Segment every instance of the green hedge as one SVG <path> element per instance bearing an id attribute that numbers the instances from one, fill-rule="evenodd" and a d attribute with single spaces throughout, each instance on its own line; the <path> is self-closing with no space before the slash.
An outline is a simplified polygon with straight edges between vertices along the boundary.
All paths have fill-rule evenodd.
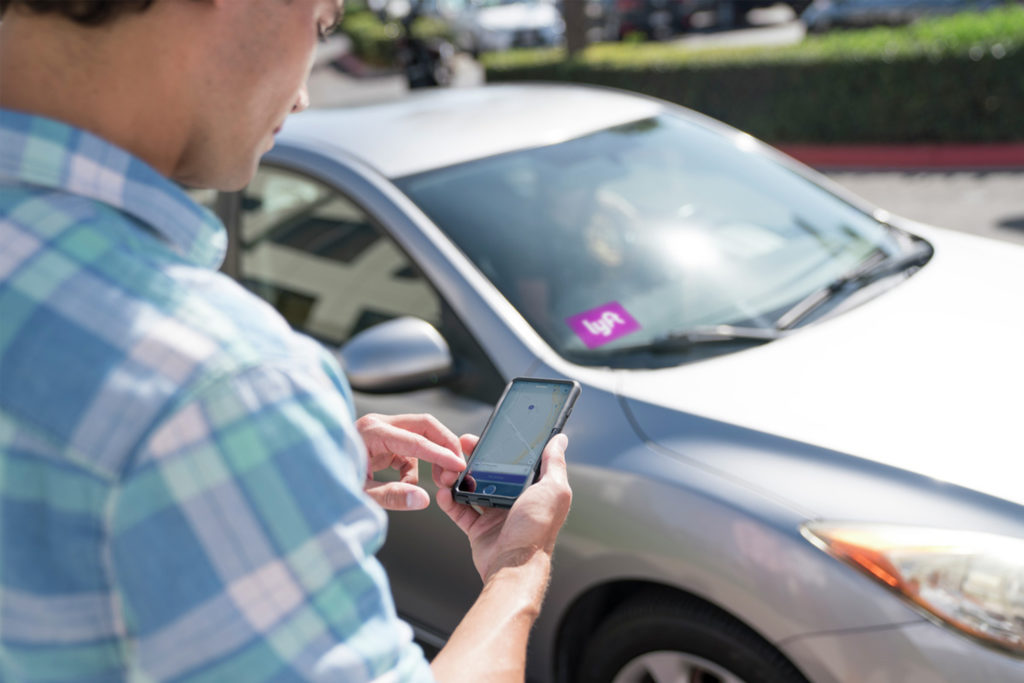
<path id="1" fill-rule="evenodd" d="M 679 103 L 727 122 L 771 143 L 999 142 L 1024 140 L 1024 7 L 1016 7 L 921 21 L 906 27 L 845 31 L 805 38 L 798 46 L 695 50 L 667 44 L 596 44 L 569 61 L 560 50 L 522 50 L 484 55 L 487 81 L 548 80 L 600 84 L 641 92 Z"/>
<path id="2" fill-rule="evenodd" d="M 346 3 L 346 12 L 339 26 L 339 30 L 349 36 L 352 41 L 354 53 L 368 63 L 381 66 L 393 65 L 396 60 L 397 41 L 401 36 L 404 29 L 398 21 L 383 21 L 374 13 L 366 9 L 364 5 Z M 412 34 L 421 39 L 441 38 L 450 39 L 450 30 L 444 21 L 435 17 L 423 16 L 416 19 L 412 25 Z"/>
<path id="3" fill-rule="evenodd" d="M 363 60 L 369 63 L 377 65 L 389 65 L 393 63 L 395 58 L 395 42 L 400 35 L 401 27 L 393 23 L 384 24 L 374 13 L 367 11 L 347 11 L 338 29 L 350 37 L 352 44 L 352 52 Z"/>

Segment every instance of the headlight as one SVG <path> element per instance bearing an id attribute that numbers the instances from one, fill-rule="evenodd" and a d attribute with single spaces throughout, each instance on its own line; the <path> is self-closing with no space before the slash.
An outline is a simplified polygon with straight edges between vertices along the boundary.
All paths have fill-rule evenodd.
<path id="1" fill-rule="evenodd" d="M 1024 539 L 981 533 L 894 525 L 814 522 L 803 525 L 801 531 L 805 538 L 826 552 L 860 570 L 925 612 L 927 616 L 982 642 L 1019 656 L 1024 656 Z"/>

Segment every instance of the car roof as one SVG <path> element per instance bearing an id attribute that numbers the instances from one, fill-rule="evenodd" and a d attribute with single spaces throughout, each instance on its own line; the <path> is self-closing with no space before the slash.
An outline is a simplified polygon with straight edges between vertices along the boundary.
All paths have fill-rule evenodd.
<path id="1" fill-rule="evenodd" d="M 617 125 L 648 118 L 663 110 L 663 105 L 652 99 L 597 87 L 533 84 L 440 89 L 414 93 L 399 100 L 379 104 L 333 109 L 314 109 L 289 117 L 279 136 L 279 141 L 322 149 L 327 146 L 343 149 L 389 177 L 395 178 L 521 149 L 558 143 Z"/>

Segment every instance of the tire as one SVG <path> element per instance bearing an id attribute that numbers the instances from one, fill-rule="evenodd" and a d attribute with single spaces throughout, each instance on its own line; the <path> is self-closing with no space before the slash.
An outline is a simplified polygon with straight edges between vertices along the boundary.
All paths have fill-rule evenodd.
<path id="1" fill-rule="evenodd" d="M 697 600 L 676 596 L 648 596 L 628 602 L 616 610 L 600 624 L 584 648 L 576 680 L 580 683 L 625 683 L 693 681 L 699 683 L 808 683 L 797 669 L 773 646 L 748 628 L 717 608 Z"/>

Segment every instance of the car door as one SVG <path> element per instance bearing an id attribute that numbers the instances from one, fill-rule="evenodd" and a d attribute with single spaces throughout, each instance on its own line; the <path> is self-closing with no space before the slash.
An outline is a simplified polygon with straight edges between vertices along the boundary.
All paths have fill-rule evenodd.
<path id="1" fill-rule="evenodd" d="M 222 197 L 218 208 L 231 229 L 233 245 L 227 269 L 245 286 L 275 306 L 294 328 L 310 335 L 335 350 L 361 332 L 389 319 L 412 315 L 431 323 L 442 335 L 450 347 L 455 367 L 455 375 L 444 384 L 396 393 L 353 392 L 358 414 L 432 413 L 457 434 L 480 432 L 505 382 L 460 320 L 457 312 L 438 293 L 415 260 L 398 246 L 384 225 L 361 206 L 360 202 L 332 185 L 293 169 L 264 164 L 248 187 L 232 200 Z M 424 645 L 439 645 L 476 598 L 480 585 L 464 536 L 433 503 L 426 511 L 390 513 L 387 541 L 379 556 L 388 571 L 399 612 L 413 624 Z M 434 490 L 429 466 L 420 464 L 420 482 L 434 498 Z"/>

